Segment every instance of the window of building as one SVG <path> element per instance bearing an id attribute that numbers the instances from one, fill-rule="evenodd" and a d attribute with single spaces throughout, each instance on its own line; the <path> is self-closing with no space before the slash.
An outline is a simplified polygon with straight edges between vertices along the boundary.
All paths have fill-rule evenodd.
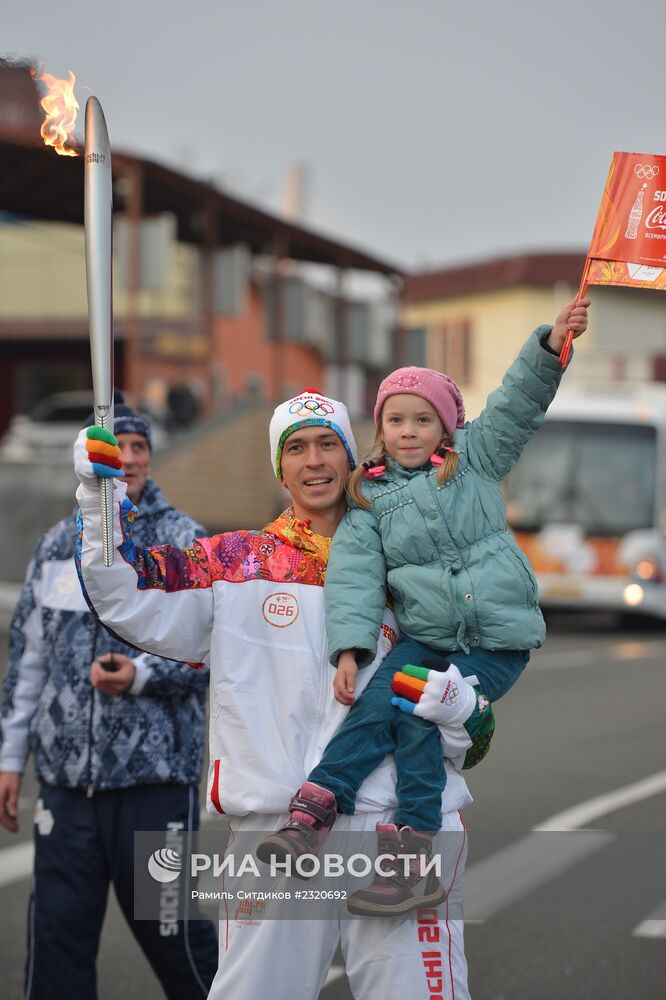
<path id="1" fill-rule="evenodd" d="M 472 343 L 471 322 L 467 319 L 458 319 L 436 324 L 431 328 L 430 345 L 430 366 L 434 368 L 445 372 L 458 383 L 466 384 L 472 381 Z"/>
<path id="2" fill-rule="evenodd" d="M 427 365 L 426 354 L 426 327 L 415 327 L 413 328 L 406 328 L 401 331 L 401 335 L 400 352 L 401 356 L 400 361 L 401 366 L 416 366 L 423 367 Z"/>

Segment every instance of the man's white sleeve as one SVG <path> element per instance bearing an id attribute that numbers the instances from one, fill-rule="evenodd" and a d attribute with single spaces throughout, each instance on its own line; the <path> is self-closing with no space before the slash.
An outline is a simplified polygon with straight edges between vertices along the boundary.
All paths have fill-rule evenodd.
<path id="1" fill-rule="evenodd" d="M 206 555 L 198 542 L 189 550 L 167 545 L 139 549 L 132 541 L 131 526 L 136 510 L 126 497 L 126 484 L 114 481 L 114 563 L 107 568 L 103 561 L 99 499 L 96 487 L 80 484 L 76 494 L 80 509 L 77 563 L 85 596 L 103 623 L 124 641 L 140 649 L 175 660 L 201 662 L 208 661 L 213 618 L 213 596 Z"/>

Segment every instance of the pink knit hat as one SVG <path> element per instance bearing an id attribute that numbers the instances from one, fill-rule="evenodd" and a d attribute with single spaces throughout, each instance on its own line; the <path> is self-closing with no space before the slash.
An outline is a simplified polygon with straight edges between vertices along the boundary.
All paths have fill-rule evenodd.
<path id="1" fill-rule="evenodd" d="M 445 374 L 425 368 L 411 366 L 396 370 L 384 379 L 380 385 L 374 410 L 375 425 L 379 426 L 382 408 L 386 400 L 392 396 L 405 393 L 422 397 L 432 405 L 440 418 L 447 434 L 451 435 L 455 428 L 463 428 L 465 416 L 461 391 L 455 382 Z"/>

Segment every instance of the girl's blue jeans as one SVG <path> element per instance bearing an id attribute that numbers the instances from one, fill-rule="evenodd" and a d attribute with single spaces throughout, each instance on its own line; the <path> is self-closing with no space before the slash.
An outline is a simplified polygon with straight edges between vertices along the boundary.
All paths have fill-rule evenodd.
<path id="1" fill-rule="evenodd" d="M 394 821 L 399 827 L 405 825 L 421 831 L 438 831 L 441 825 L 441 799 L 446 783 L 446 777 L 439 729 L 435 724 L 402 711 L 391 704 L 391 684 L 395 672 L 407 664 L 421 664 L 424 658 L 441 657 L 457 666 L 463 676 L 477 674 L 480 689 L 492 703 L 502 697 L 520 676 L 529 659 L 529 651 L 472 649 L 468 654 L 458 651 L 444 654 L 405 635 L 382 663 L 365 690 L 354 704 L 341 728 L 328 745 L 320 762 L 309 775 L 309 780 L 333 792 L 341 813 L 354 814 L 356 793 L 364 779 L 379 765 L 387 754 L 394 753 L 397 775 L 396 791 L 398 802 Z"/>

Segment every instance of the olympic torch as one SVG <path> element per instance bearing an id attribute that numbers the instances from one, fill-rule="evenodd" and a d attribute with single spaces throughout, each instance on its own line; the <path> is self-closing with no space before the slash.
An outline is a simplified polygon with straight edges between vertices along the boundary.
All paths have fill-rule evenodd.
<path id="1" fill-rule="evenodd" d="M 93 96 L 87 99 L 85 114 L 84 189 L 84 217 L 86 274 L 95 422 L 99 426 L 113 432 L 113 336 L 112 313 L 112 176 L 110 147 L 105 118 L 99 101 Z M 113 479 L 99 479 L 99 489 L 104 565 L 113 565 Z"/>

